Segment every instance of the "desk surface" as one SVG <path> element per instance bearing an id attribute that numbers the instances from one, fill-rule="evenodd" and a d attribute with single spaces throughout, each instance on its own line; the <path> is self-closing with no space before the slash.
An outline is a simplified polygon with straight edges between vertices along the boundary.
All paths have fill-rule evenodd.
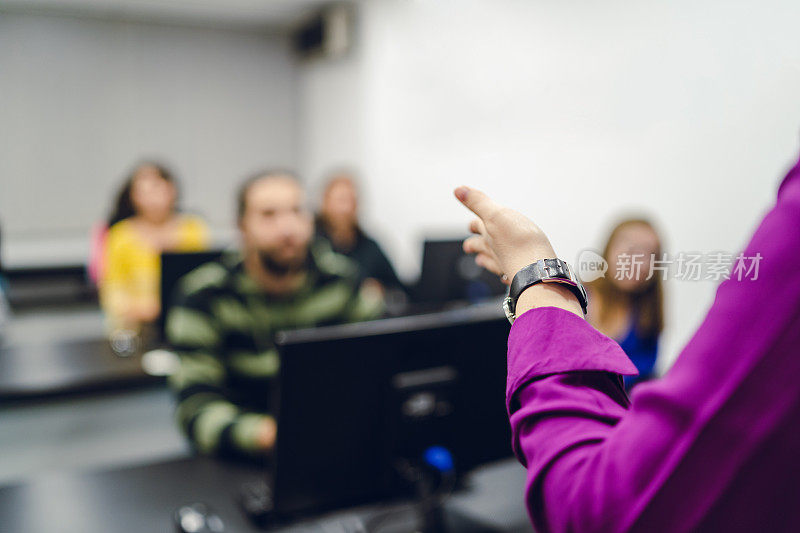
<path id="1" fill-rule="evenodd" d="M 69 394 L 75 394 L 133 386 L 161 383 L 164 379 L 148 375 L 142 369 L 140 356 L 120 357 L 115 354 L 106 339 L 89 339 L 85 340 L 40 345 L 14 346 L 0 349 L 0 401 L 40 399 Z"/>
<path id="2" fill-rule="evenodd" d="M 99 472 L 49 475 L 24 483 L 0 488 L 0 522 L 4 531 L 83 533 L 113 531 L 118 533 L 137 532 L 173 532 L 172 513 L 183 504 L 205 502 L 224 520 L 226 532 L 260 531 L 250 524 L 236 503 L 236 496 L 242 483 L 259 479 L 264 474 L 251 468 L 204 458 L 184 458 L 149 465 Z M 506 531 L 531 531 L 522 503 L 525 470 L 514 461 L 505 461 L 484 468 L 473 475 L 469 488 L 453 496 L 447 506 Z M 307 519 L 280 530 L 286 532 L 344 531 L 341 523 L 383 509 L 373 506 Z"/>

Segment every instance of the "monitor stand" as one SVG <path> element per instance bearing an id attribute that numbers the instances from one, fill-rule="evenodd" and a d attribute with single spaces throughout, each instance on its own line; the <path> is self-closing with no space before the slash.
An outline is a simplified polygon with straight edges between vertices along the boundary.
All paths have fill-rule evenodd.
<path id="1" fill-rule="evenodd" d="M 378 519 L 384 526 L 386 532 L 397 531 L 412 531 L 422 533 L 492 533 L 498 530 L 446 504 L 449 496 L 464 480 L 453 468 L 443 472 L 429 466 L 414 465 L 407 462 L 400 461 L 396 463 L 402 476 L 414 486 L 415 498 L 409 513 L 403 513 L 405 518 L 400 529 L 393 529 L 394 523 L 400 521 L 400 515 L 394 515 L 395 520 Z M 368 528 L 369 533 L 385 531 L 384 529 Z M 442 485 L 449 487 L 445 491 L 446 495 L 441 493 Z"/>

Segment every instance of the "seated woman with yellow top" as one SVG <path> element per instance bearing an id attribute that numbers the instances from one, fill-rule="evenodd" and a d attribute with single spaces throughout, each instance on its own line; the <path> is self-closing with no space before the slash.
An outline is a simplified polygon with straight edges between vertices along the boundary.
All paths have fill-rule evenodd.
<path id="1" fill-rule="evenodd" d="M 145 325 L 154 322 L 160 314 L 160 254 L 164 251 L 198 251 L 206 249 L 209 243 L 209 233 L 206 225 L 199 217 L 181 214 L 177 210 L 178 191 L 175 180 L 165 168 L 153 163 L 143 163 L 136 167 L 121 189 L 105 243 L 103 272 L 99 285 L 101 303 L 112 330 L 121 328 L 138 331 Z"/>

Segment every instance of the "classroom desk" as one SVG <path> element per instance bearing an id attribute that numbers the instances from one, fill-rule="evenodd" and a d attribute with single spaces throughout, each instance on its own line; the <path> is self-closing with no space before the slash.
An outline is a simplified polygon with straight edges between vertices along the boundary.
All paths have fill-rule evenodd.
<path id="1" fill-rule="evenodd" d="M 88 279 L 85 265 L 78 263 L 73 264 L 37 265 L 24 266 L 20 265 L 6 269 L 3 274 L 9 284 L 7 297 L 12 307 L 17 310 L 51 304 L 73 304 L 77 302 L 87 302 L 96 301 L 96 288 Z"/>
<path id="2" fill-rule="evenodd" d="M 28 532 L 90 533 L 112 531 L 117 533 L 162 532 L 175 531 L 171 516 L 177 508 L 188 503 L 205 502 L 223 519 L 226 533 L 262 531 L 253 526 L 238 507 L 235 496 L 243 483 L 259 479 L 263 473 L 244 466 L 205 458 L 193 457 L 109 471 L 49 475 L 27 482 L 0 488 L 0 523 L 3 531 Z M 481 468 L 472 476 L 468 488 L 452 496 L 446 506 L 470 515 L 491 527 L 491 531 L 531 531 L 522 501 L 525 470 L 511 459 Z M 273 531 L 289 532 L 358 531 L 343 524 L 355 524 L 371 514 L 385 510 L 385 506 L 365 506 L 306 519 Z M 407 504 L 395 503 L 392 509 L 411 516 Z"/>
<path id="3" fill-rule="evenodd" d="M 80 394 L 105 390 L 117 390 L 121 388 L 152 385 L 164 382 L 164 378 L 151 376 L 143 371 L 140 356 L 120 357 L 114 353 L 106 339 L 88 339 L 76 341 L 39 345 L 13 346 L 0 349 L 0 401 L 16 401 L 45 399 L 72 394 Z"/>

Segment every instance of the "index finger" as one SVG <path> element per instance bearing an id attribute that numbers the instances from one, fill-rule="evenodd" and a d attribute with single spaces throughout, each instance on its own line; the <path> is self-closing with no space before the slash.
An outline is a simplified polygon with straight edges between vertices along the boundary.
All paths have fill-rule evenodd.
<path id="1" fill-rule="evenodd" d="M 484 193 L 476 189 L 464 186 L 456 188 L 454 192 L 457 199 L 480 218 L 486 220 L 500 210 L 500 206 L 496 203 Z"/>

